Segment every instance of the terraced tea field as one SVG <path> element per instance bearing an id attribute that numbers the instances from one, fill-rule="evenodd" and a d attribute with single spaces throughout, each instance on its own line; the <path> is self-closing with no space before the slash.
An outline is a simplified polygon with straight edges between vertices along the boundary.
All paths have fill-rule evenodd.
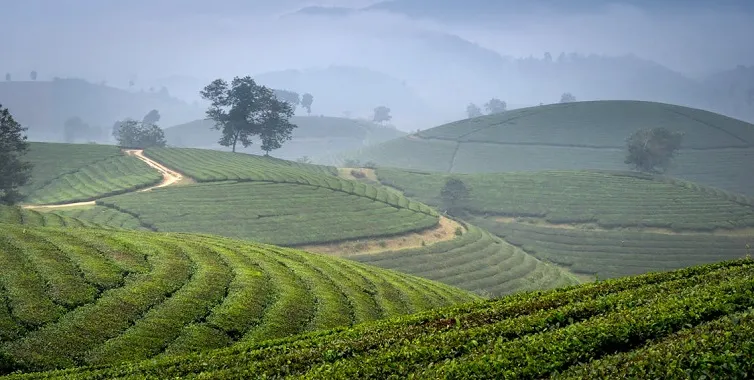
<path id="1" fill-rule="evenodd" d="M 131 193 L 99 200 L 98 204 L 110 207 L 138 217 L 140 223 L 158 231 L 209 233 L 285 246 L 325 243 L 362 238 L 377 238 L 424 230 L 437 225 L 439 217 L 428 207 L 390 192 L 390 199 L 380 200 L 321 187 L 291 183 L 255 182 L 214 182 L 172 188 L 158 189 L 145 193 Z M 374 186 L 359 188 L 374 190 Z"/>
<path id="2" fill-rule="evenodd" d="M 26 203 L 35 204 L 52 204 L 69 203 L 92 200 L 104 196 L 127 192 L 159 183 L 162 175 L 137 158 L 125 155 L 115 146 L 38 143 L 32 143 L 28 159 L 35 165 L 32 174 L 32 182 L 23 190 L 27 194 Z"/>
<path id="3" fill-rule="evenodd" d="M 99 226 L 103 226 L 133 230 L 149 230 L 149 228 L 143 226 L 138 218 L 130 214 L 124 213 L 112 208 L 101 206 L 86 206 L 82 207 L 65 208 L 47 212 L 43 212 L 43 214 L 56 214 L 62 217 L 68 217 L 93 223 Z"/>
<path id="4" fill-rule="evenodd" d="M 754 262 L 749 259 L 594 283 L 544 292 L 524 293 L 494 300 L 469 304 L 341 329 L 260 343 L 242 343 L 226 349 L 102 368 L 84 368 L 22 376 L 17 378 L 115 379 L 120 378 L 203 378 L 224 379 L 250 377 L 265 378 L 351 379 L 355 378 L 478 379 L 523 378 L 596 379 L 642 378 L 685 379 L 690 378 L 745 379 L 754 372 L 751 355 L 754 350 Z"/>
<path id="5" fill-rule="evenodd" d="M 654 227 L 678 231 L 689 230 L 703 231 L 740 229 L 754 226 L 754 202 L 744 197 L 682 181 L 634 173 L 577 171 L 530 172 L 457 175 L 451 177 L 461 179 L 470 189 L 470 195 L 464 209 L 474 214 L 538 218 L 548 223 L 563 224 L 591 224 L 603 228 L 631 227 L 636 228 Z M 376 173 L 382 183 L 404 190 L 405 195 L 436 206 L 441 206 L 440 192 L 445 182 L 452 175 L 413 172 L 379 168 Z"/>
<path id="6" fill-rule="evenodd" d="M 737 193 L 754 196 L 754 176 L 750 175 L 754 163 L 754 125 L 718 114 L 691 108 L 651 102 L 629 101 L 591 101 L 549 105 L 519 109 L 503 113 L 458 121 L 419 132 L 415 134 L 365 148 L 356 152 L 341 155 L 339 159 L 326 163 L 340 165 L 347 158 L 376 162 L 379 166 L 418 170 L 460 173 L 598 169 L 603 170 L 625 170 L 625 139 L 638 129 L 660 126 L 685 133 L 681 147 L 668 174 L 677 177 Z"/>
<path id="7" fill-rule="evenodd" d="M 0 371 L 53 369 L 81 365 L 113 364 L 261 341 L 301 333 L 350 325 L 478 299 L 469 293 L 427 280 L 352 262 L 298 251 L 207 236 L 91 229 L 36 228 L 5 224 L 0 226 L 0 302 Z"/>
<path id="8" fill-rule="evenodd" d="M 473 226 L 468 226 L 468 231 L 461 236 L 449 241 L 436 243 L 419 248 L 349 256 L 349 258 L 363 263 L 415 275 L 434 280 L 483 295 L 496 297 L 522 291 L 539 290 L 578 284 L 579 280 L 564 270 L 539 260 L 483 230 Z"/>
<path id="9" fill-rule="evenodd" d="M 92 221 L 78 219 L 69 215 L 62 215 L 55 213 L 42 212 L 14 207 L 0 205 L 0 223 L 5 224 L 17 224 L 40 227 L 44 226 L 55 227 L 68 227 L 72 228 L 85 227 L 103 227 Z"/>

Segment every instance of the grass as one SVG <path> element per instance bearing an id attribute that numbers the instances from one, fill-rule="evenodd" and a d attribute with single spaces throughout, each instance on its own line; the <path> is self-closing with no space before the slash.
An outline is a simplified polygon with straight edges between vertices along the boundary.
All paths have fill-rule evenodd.
<path id="1" fill-rule="evenodd" d="M 546 289 L 576 284 L 580 281 L 560 268 L 541 261 L 483 230 L 473 226 L 468 226 L 468 231 L 453 239 L 417 248 L 349 256 L 350 259 L 367 264 L 399 271 L 434 280 L 483 295 L 500 296 L 522 291 Z"/>
<path id="2" fill-rule="evenodd" d="M 631 227 L 636 228 L 654 227 L 682 231 L 686 230 L 705 231 L 746 228 L 754 226 L 754 202 L 744 197 L 683 181 L 628 172 L 560 171 L 454 175 L 412 172 L 393 169 L 378 169 L 377 174 L 382 183 L 404 190 L 405 195 L 432 205 L 441 206 L 440 191 L 449 177 L 460 178 L 470 189 L 470 196 L 463 208 L 476 215 L 495 215 L 513 217 L 533 217 L 545 222 L 559 224 L 590 224 L 603 228 Z"/>
<path id="3" fill-rule="evenodd" d="M 387 378 L 478 378 L 482 379 L 521 378 L 595 379 L 616 378 L 661 378 L 666 379 L 711 378 L 745 379 L 754 371 L 754 363 L 750 359 L 754 349 L 754 261 L 743 259 L 669 272 L 655 273 L 542 292 L 522 293 L 504 298 L 468 304 L 360 325 L 263 342 L 237 344 L 231 348 L 109 367 L 72 369 L 17 377 L 82 379 L 105 378 L 274 378 L 291 377 L 317 379 Z"/>
<path id="4" fill-rule="evenodd" d="M 374 238 L 415 232 L 434 227 L 439 221 L 439 217 L 410 208 L 405 198 L 392 197 L 396 206 L 384 201 L 378 201 L 364 195 L 357 195 L 322 187 L 292 183 L 254 182 L 213 182 L 172 188 L 156 189 L 149 192 L 125 194 L 100 200 L 97 203 L 137 216 L 141 223 L 159 231 L 208 233 L 286 246 L 326 243 L 362 238 Z"/>
<path id="5" fill-rule="evenodd" d="M 659 103 L 634 101 L 590 101 L 525 108 L 504 113 L 457 121 L 373 146 L 364 148 L 351 154 L 343 154 L 331 163 L 340 165 L 345 158 L 356 158 L 363 162 L 373 161 L 382 167 L 393 167 L 416 170 L 455 172 L 459 173 L 597 169 L 604 170 L 624 170 L 628 168 L 624 163 L 625 139 L 639 128 L 660 127 L 685 132 L 684 140 L 669 174 L 673 176 L 738 193 L 754 196 L 754 178 L 750 175 L 750 168 L 754 166 L 754 125 L 707 111 Z"/>
<path id="6" fill-rule="evenodd" d="M 478 299 L 471 294 L 436 282 L 343 260 L 287 249 L 208 236 L 113 230 L 42 228 L 5 224 L 0 227 L 0 259 L 3 263 L 0 279 L 0 371 L 53 369 L 82 365 L 107 365 L 257 342 L 306 332 L 345 326 Z"/>
<path id="7" fill-rule="evenodd" d="M 31 149 L 26 159 L 34 164 L 31 181 L 23 190 L 26 195 L 25 203 L 38 204 L 55 204 L 88 201 L 101 197 L 130 191 L 157 183 L 163 178 L 159 173 L 135 157 L 123 155 L 118 147 L 92 144 L 73 144 L 31 143 Z"/>
<path id="8" fill-rule="evenodd" d="M 9 224 L 17 224 L 35 227 L 41 227 L 45 226 L 54 227 L 68 227 L 72 228 L 85 227 L 103 227 L 93 220 L 84 220 L 77 218 L 70 214 L 64 213 L 60 214 L 51 212 L 43 212 L 15 207 L 0 205 L 0 223 Z"/>

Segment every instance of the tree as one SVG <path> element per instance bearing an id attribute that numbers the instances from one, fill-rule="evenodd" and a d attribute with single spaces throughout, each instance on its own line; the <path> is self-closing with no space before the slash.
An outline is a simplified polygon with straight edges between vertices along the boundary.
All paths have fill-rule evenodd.
<path id="1" fill-rule="evenodd" d="M 452 214 L 458 214 L 461 210 L 468 200 L 470 191 L 469 190 L 463 181 L 457 178 L 448 178 L 440 193 L 440 196 L 446 211 Z"/>
<path id="2" fill-rule="evenodd" d="M 627 139 L 627 155 L 625 161 L 626 164 L 632 165 L 638 170 L 648 172 L 659 172 L 666 171 L 675 153 L 680 147 L 683 135 L 681 132 L 672 132 L 664 128 L 654 128 L 652 129 L 643 129 L 636 132 Z"/>
<path id="3" fill-rule="evenodd" d="M 125 120 L 118 123 L 116 128 L 113 134 L 117 141 L 119 146 L 132 148 L 165 147 L 166 142 L 163 130 L 156 125 L 142 122 L 138 122 L 134 120 Z"/>
<path id="4" fill-rule="evenodd" d="M 390 116 L 391 109 L 385 106 L 379 106 L 374 109 L 373 122 L 383 123 L 391 120 L 392 118 L 391 114 Z"/>
<path id="5" fill-rule="evenodd" d="M 81 137 L 88 137 L 90 130 L 90 126 L 83 121 L 80 117 L 76 116 L 67 119 L 64 124 L 64 138 L 67 143 L 72 143 L 77 139 Z"/>
<path id="6" fill-rule="evenodd" d="M 507 109 L 507 103 L 501 100 L 496 98 L 492 98 L 485 104 L 485 108 L 488 112 L 488 114 L 496 114 L 505 112 Z"/>
<path id="7" fill-rule="evenodd" d="M 15 204 L 23 198 L 22 194 L 19 192 L 19 188 L 25 185 L 30 180 L 32 165 L 28 162 L 22 160 L 22 156 L 28 152 L 29 144 L 26 142 L 27 136 L 23 133 L 27 130 L 14 120 L 8 109 L 4 108 L 0 104 L 0 204 L 9 205 Z"/>
<path id="8" fill-rule="evenodd" d="M 311 107 L 314 99 L 312 94 L 308 93 L 306 93 L 302 95 L 301 102 L 301 106 L 307 110 L 307 114 L 310 115 L 311 113 Z"/>
<path id="9" fill-rule="evenodd" d="M 473 103 L 469 103 L 467 106 L 466 111 L 468 118 L 473 118 L 478 117 L 483 115 L 480 107 Z"/>
<path id="10" fill-rule="evenodd" d="M 565 103 L 576 102 L 576 99 L 574 95 L 568 92 L 561 94 L 560 104 L 561 103 Z"/>
<path id="11" fill-rule="evenodd" d="M 290 104 L 294 110 L 300 105 L 301 101 L 300 96 L 298 93 L 291 91 L 278 89 L 274 89 L 273 91 L 275 95 L 278 99 L 286 102 Z"/>
<path id="12" fill-rule="evenodd" d="M 291 132 L 296 126 L 288 122 L 293 113 L 293 109 L 290 104 L 276 98 L 273 91 L 266 87 L 258 85 L 251 77 L 247 76 L 242 78 L 235 77 L 230 84 L 221 79 L 217 79 L 205 87 L 201 92 L 203 98 L 209 100 L 211 104 L 206 113 L 209 119 L 215 122 L 214 129 L 222 131 L 222 136 L 219 141 L 220 145 L 232 147 L 234 153 L 239 142 L 245 147 L 252 145 L 252 136 L 259 136 L 262 141 L 262 148 L 267 153 L 282 146 L 283 142 L 289 140 L 291 136 Z"/>
<path id="13" fill-rule="evenodd" d="M 10 73 L 6 73 L 5 78 L 6 81 L 11 81 L 12 79 L 11 75 Z"/>
<path id="14" fill-rule="evenodd" d="M 148 124 L 157 124 L 159 121 L 161 117 L 158 110 L 154 109 L 153 109 L 146 114 L 143 119 L 142 122 Z"/>
<path id="15" fill-rule="evenodd" d="M 38 75 L 36 71 L 34 69 L 32 72 L 31 70 L 30 77 L 32 81 L 36 81 Z"/>

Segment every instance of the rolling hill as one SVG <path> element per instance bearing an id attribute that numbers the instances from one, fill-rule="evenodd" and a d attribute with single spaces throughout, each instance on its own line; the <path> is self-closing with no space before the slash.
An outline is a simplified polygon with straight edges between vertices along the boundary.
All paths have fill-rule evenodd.
<path id="1" fill-rule="evenodd" d="M 687 266 L 743 257 L 748 253 L 747 246 L 754 245 L 754 201 L 745 197 L 671 178 L 627 172 L 563 171 L 470 174 L 449 174 L 405 171 L 394 169 L 377 169 L 376 174 L 384 184 L 403 190 L 406 196 L 437 206 L 443 207 L 440 191 L 448 178 L 459 178 L 469 189 L 469 197 L 462 204 L 464 219 L 497 235 L 541 260 L 565 267 L 576 273 L 612 277 L 679 268 Z"/>
<path id="2" fill-rule="evenodd" d="M 290 121 L 299 127 L 294 130 L 291 139 L 281 148 L 270 153 L 276 157 L 293 160 L 306 156 L 311 157 L 328 156 L 401 137 L 407 134 L 392 128 L 365 121 L 338 117 L 316 116 L 294 116 Z M 219 131 L 212 129 L 214 123 L 210 120 L 197 120 L 192 122 L 171 127 L 165 129 L 165 135 L 169 145 L 177 147 L 205 148 L 230 151 L 230 149 L 217 144 L 220 135 Z M 259 148 L 260 144 L 256 143 L 248 148 L 239 148 L 238 151 L 255 154 L 264 154 Z"/>
<path id="3" fill-rule="evenodd" d="M 31 142 L 29 151 L 23 158 L 33 164 L 30 182 L 22 190 L 26 197 L 25 202 L 37 204 L 51 204 L 87 201 L 106 196 L 130 191 L 159 183 L 163 176 L 135 156 L 125 154 L 120 148 L 110 145 L 45 143 Z"/>
<path id="4" fill-rule="evenodd" d="M 352 325 L 358 323 L 478 299 L 471 294 L 432 281 L 342 260 L 281 248 L 207 236 L 107 230 L 45 228 L 3 224 L 0 229 L 0 259 L 3 263 L 0 281 L 0 372 L 62 368 L 78 365 L 112 364 L 224 347 L 241 342 L 257 342 L 304 332 Z"/>
<path id="5" fill-rule="evenodd" d="M 707 111 L 660 103 L 631 101 L 594 101 L 549 105 L 519 109 L 500 114 L 458 121 L 370 147 L 340 157 L 376 162 L 380 166 L 410 169 L 462 173 L 590 169 L 625 170 L 625 141 L 635 130 L 652 127 L 663 127 L 685 133 L 681 148 L 667 174 L 688 180 L 742 194 L 754 195 L 754 176 L 749 175 L 754 163 L 754 125 Z"/>
<path id="6" fill-rule="evenodd" d="M 362 324 L 358 326 L 260 343 L 243 343 L 226 349 L 110 367 L 84 368 L 16 376 L 20 378 L 112 379 L 123 378 L 278 378 L 291 377 L 317 379 L 385 378 L 449 379 L 552 378 L 563 379 L 652 378 L 674 379 L 701 378 L 745 379 L 754 371 L 754 362 L 750 361 L 754 343 L 754 263 L 749 259 L 589 284 L 545 292 L 524 293 L 508 297 L 421 313 L 406 317 Z"/>

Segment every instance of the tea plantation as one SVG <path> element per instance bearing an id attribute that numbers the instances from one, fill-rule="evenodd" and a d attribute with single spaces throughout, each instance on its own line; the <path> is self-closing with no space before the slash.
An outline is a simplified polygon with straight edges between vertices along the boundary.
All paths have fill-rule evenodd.
<path id="1" fill-rule="evenodd" d="M 419 248 L 349 256 L 349 258 L 363 263 L 396 270 L 430 279 L 485 295 L 499 296 L 521 291 L 546 289 L 576 284 L 580 282 L 566 271 L 556 266 L 545 263 L 483 230 L 468 224 L 468 231 L 461 236 L 449 241 L 436 243 Z"/>
<path id="2" fill-rule="evenodd" d="M 721 115 L 701 110 L 661 103 L 634 101 L 589 101 L 540 106 L 513 110 L 504 113 L 457 121 L 362 149 L 327 163 L 340 164 L 347 158 L 357 159 L 363 162 L 372 161 L 383 167 L 462 173 L 592 169 L 609 170 L 624 170 L 629 168 L 624 164 L 626 139 L 635 131 L 644 128 L 661 127 L 685 133 L 682 145 L 668 174 L 673 176 L 738 193 L 754 196 L 754 176 L 750 175 L 754 163 L 754 125 Z"/>
<path id="3" fill-rule="evenodd" d="M 754 370 L 754 260 L 741 260 L 600 282 L 543 292 L 522 293 L 499 299 L 467 304 L 398 318 L 259 343 L 240 343 L 226 349 L 108 367 L 84 368 L 16 376 L 22 378 L 110 379 L 123 378 L 277 378 L 288 377 L 316 379 L 391 378 L 461 379 L 542 378 L 574 379 L 639 378 L 684 379 L 690 378 L 746 379 Z"/>
<path id="4" fill-rule="evenodd" d="M 35 228 L 3 223 L 0 227 L 0 302 L 0 372 L 62 368 L 71 366 L 112 364 L 224 347 L 237 343 L 259 342 L 305 332 L 344 326 L 479 299 L 469 293 L 427 280 L 348 261 L 281 248 L 207 236 L 92 229 Z"/>
<path id="5" fill-rule="evenodd" d="M 34 204 L 58 204 L 92 200 L 104 196 L 127 192 L 158 183 L 163 178 L 160 174 L 136 157 L 124 155 L 117 146 L 86 144 L 31 143 L 29 152 L 24 158 L 33 164 L 32 181 L 23 190 L 26 195 L 25 203 Z"/>
<path id="6" fill-rule="evenodd" d="M 46 226 L 55 227 L 68 227 L 72 228 L 85 227 L 102 227 L 93 221 L 88 221 L 65 215 L 49 212 L 42 212 L 14 207 L 0 205 L 0 223 L 9 224 L 19 224 L 38 227 Z"/>

